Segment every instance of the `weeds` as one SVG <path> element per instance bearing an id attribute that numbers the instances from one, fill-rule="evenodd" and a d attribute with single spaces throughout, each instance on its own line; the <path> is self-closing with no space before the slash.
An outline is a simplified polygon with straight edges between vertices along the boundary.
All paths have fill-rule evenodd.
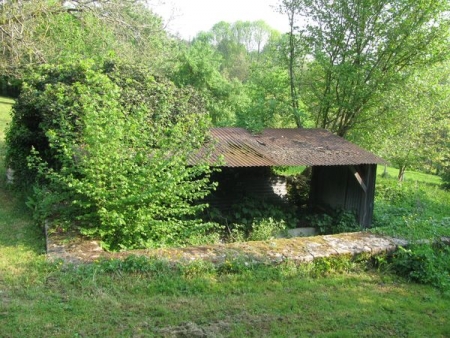
<path id="1" fill-rule="evenodd" d="M 355 214 L 351 212 L 340 209 L 336 209 L 330 214 L 325 213 L 317 214 L 311 214 L 306 217 L 309 224 L 314 227 L 318 229 L 320 234 L 333 234 L 349 232 L 353 232 L 360 231 L 361 227 L 357 222 Z"/>
<path id="2" fill-rule="evenodd" d="M 450 246 L 441 242 L 437 242 L 431 245 L 427 244 L 420 244 L 412 245 L 407 248 L 400 247 L 398 251 L 392 256 L 392 267 L 395 272 L 413 281 L 425 284 L 429 284 L 448 292 L 450 291 Z"/>
<path id="3" fill-rule="evenodd" d="M 414 243 L 406 248 L 401 248 L 392 256 L 388 259 L 380 262 L 387 269 L 416 282 L 432 285 L 446 292 L 450 292 L 450 247 L 440 241 L 442 237 L 450 237 L 450 193 L 441 189 L 439 185 L 426 182 L 406 182 L 400 183 L 393 179 L 379 178 L 377 189 L 374 219 L 374 232 L 400 238 L 404 238 Z"/>
<path id="4" fill-rule="evenodd" d="M 231 210 L 227 213 L 223 213 L 216 209 L 211 211 L 209 216 L 212 221 L 223 224 L 225 231 L 223 237 L 226 242 L 237 242 L 261 240 L 267 240 L 275 237 L 288 228 L 295 228 L 298 222 L 295 209 L 291 206 L 263 200 L 254 196 L 247 196 L 239 199 L 232 205 Z"/>

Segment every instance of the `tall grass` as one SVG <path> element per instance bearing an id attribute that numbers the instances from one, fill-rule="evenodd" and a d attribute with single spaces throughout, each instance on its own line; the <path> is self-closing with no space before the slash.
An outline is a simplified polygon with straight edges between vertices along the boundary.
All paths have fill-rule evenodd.
<path id="1" fill-rule="evenodd" d="M 432 175 L 421 174 L 415 176 L 416 180 L 407 180 L 403 182 L 399 182 L 394 178 L 377 177 L 376 196 L 375 200 L 374 223 L 375 231 L 388 235 L 396 237 L 400 237 L 413 240 L 426 239 L 431 239 L 442 236 L 450 237 L 450 192 L 442 189 L 439 181 Z"/>
<path id="2" fill-rule="evenodd" d="M 378 177 L 374 218 L 375 232 L 386 235 L 407 239 L 412 244 L 405 248 L 402 248 L 391 257 L 388 264 L 396 273 L 414 281 L 426 284 L 430 284 L 441 289 L 445 293 L 450 294 L 450 246 L 441 240 L 446 237 L 450 239 L 450 191 L 442 190 L 440 181 L 431 175 L 415 173 L 409 176 L 413 178 L 402 182 L 392 178 Z"/>

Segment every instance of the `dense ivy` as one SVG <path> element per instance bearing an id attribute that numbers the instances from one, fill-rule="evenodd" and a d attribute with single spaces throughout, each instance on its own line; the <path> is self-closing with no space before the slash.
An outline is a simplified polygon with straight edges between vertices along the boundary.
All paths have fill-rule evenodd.
<path id="1" fill-rule="evenodd" d="M 214 224 L 201 222 L 196 216 L 206 205 L 198 202 L 210 192 L 209 168 L 206 164 L 188 165 L 189 158 L 204 142 L 209 125 L 201 98 L 189 89 L 179 89 L 168 81 L 155 78 L 142 69 L 111 62 L 99 65 L 86 61 L 55 66 L 42 66 L 33 73 L 24 84 L 22 92 L 13 109 L 13 119 L 7 135 L 7 163 L 14 171 L 18 185 L 34 185 L 33 195 L 28 204 L 34 208 L 36 220 L 53 219 L 55 224 L 75 223 L 85 234 L 101 238 L 108 249 L 116 249 L 181 244 L 201 241 Z"/>

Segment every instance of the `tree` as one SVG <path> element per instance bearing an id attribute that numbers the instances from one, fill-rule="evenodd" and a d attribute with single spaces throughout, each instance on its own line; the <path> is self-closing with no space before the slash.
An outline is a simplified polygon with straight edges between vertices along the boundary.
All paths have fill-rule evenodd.
<path id="1" fill-rule="evenodd" d="M 399 169 L 398 179 L 403 180 L 405 171 L 408 167 L 439 174 L 445 167 L 450 155 L 449 139 L 450 131 L 450 65 L 446 62 L 424 70 L 416 71 L 406 82 L 403 86 L 394 89 L 383 95 L 383 104 L 375 108 L 374 116 L 383 117 L 368 121 L 364 127 L 354 129 L 349 133 L 349 137 L 375 151 Z"/>
<path id="2" fill-rule="evenodd" d="M 265 22 L 261 20 L 253 22 L 253 34 L 252 38 L 253 42 L 253 46 L 249 49 L 256 51 L 258 57 L 263 51 L 264 47 L 268 44 L 270 40 L 273 36 L 278 34 L 278 32 L 274 30 Z"/>
<path id="3" fill-rule="evenodd" d="M 244 84 L 244 88 L 249 100 L 248 104 L 238 107 L 237 112 L 237 125 L 254 131 L 258 131 L 264 128 L 298 127 L 297 121 L 302 120 L 302 126 L 309 126 L 308 122 L 307 115 L 303 113 L 305 108 L 303 104 L 300 100 L 296 101 L 299 109 L 295 111 L 292 108 L 292 98 L 290 90 L 290 78 L 289 73 L 285 66 L 286 59 L 284 54 L 287 36 L 277 35 L 273 34 L 267 42 L 259 57 L 252 65 L 250 69 L 248 78 Z"/>
<path id="4" fill-rule="evenodd" d="M 321 0 L 287 0 L 282 2 L 282 9 L 296 13 L 304 22 L 296 31 L 300 38 L 305 40 L 308 47 L 309 61 L 302 70 L 301 86 L 299 90 L 305 103 L 315 119 L 317 127 L 326 128 L 344 137 L 349 130 L 371 118 L 367 113 L 373 107 L 380 103 L 382 94 L 403 83 L 414 68 L 433 64 L 447 57 L 449 25 L 447 0 Z"/>
<path id="5" fill-rule="evenodd" d="M 183 49 L 180 54 L 178 62 L 171 75 L 173 80 L 178 86 L 183 87 L 191 86 L 197 90 L 205 99 L 206 107 L 215 126 L 229 126 L 234 124 L 236 108 L 243 92 L 239 90 L 242 86 L 240 82 L 235 80 L 231 81 L 225 76 L 220 71 L 223 61 L 222 57 L 213 46 L 203 40 L 195 40 L 191 45 Z"/>
<path id="6" fill-rule="evenodd" d="M 206 32 L 202 32 L 195 38 L 194 42 L 200 40 L 211 45 L 219 52 L 222 57 L 222 61 L 220 70 L 223 75 L 231 80 L 236 79 L 241 82 L 245 82 L 249 76 L 251 67 L 254 62 L 258 62 L 264 52 L 264 48 L 274 37 L 280 34 L 271 28 L 268 24 L 261 20 L 253 22 L 247 21 L 238 21 L 233 23 L 229 23 L 222 21 L 214 25 L 210 31 Z"/>
<path id="7" fill-rule="evenodd" d="M 245 91 L 248 97 L 248 104 L 237 107 L 237 119 L 236 124 L 249 130 L 256 132 L 260 131 L 265 128 L 288 127 L 292 127 L 292 110 L 290 104 L 290 97 L 288 87 L 289 79 L 286 70 L 280 66 L 274 66 L 268 62 L 264 63 L 261 62 L 252 66 L 249 78 L 244 86 Z"/>
<path id="8" fill-rule="evenodd" d="M 201 99 L 193 90 L 177 88 L 166 80 L 154 78 L 144 69 L 110 62 L 99 66 L 88 60 L 56 66 L 44 65 L 28 78 L 13 110 L 13 119 L 7 134 L 7 164 L 15 170 L 15 181 L 19 184 L 32 184 L 35 190 L 28 204 L 33 207 L 37 221 L 52 220 L 63 226 L 67 224 L 78 227 L 84 234 L 102 238 L 106 248 L 115 249 L 184 244 L 206 235 L 213 225 L 201 221 L 197 214 L 207 206 L 201 201 L 213 187 L 209 184 L 209 166 L 205 164 L 190 165 L 189 160 L 204 143 L 210 125 Z"/>
<path id="9" fill-rule="evenodd" d="M 96 0 L 92 1 L 82 0 L 65 1 L 61 0 L 3 0 L 0 5 L 0 42 L 2 46 L 0 57 L 0 68 L 3 73 L 16 74 L 23 66 L 62 61 L 69 59 L 77 60 L 81 57 L 106 58 L 113 54 L 125 60 L 152 64 L 161 65 L 157 61 L 159 57 L 165 50 L 164 46 L 168 44 L 161 19 L 152 13 L 141 0 Z"/>
<path id="10" fill-rule="evenodd" d="M 287 14 L 290 30 L 288 36 L 289 37 L 288 42 L 287 55 L 289 74 L 289 82 L 292 110 L 294 119 L 297 126 L 299 128 L 303 127 L 303 122 L 300 116 L 299 105 L 300 107 L 300 101 L 295 77 L 295 67 L 297 58 L 304 55 L 300 46 L 298 39 L 294 34 L 297 27 L 296 24 L 296 18 L 298 14 L 298 9 L 300 5 L 300 0 L 283 0 L 280 5 L 279 10 L 282 14 Z"/>
<path id="11" fill-rule="evenodd" d="M 214 125 L 225 126 L 234 125 L 256 130 L 271 126 L 284 126 L 291 125 L 292 111 L 286 105 L 286 72 L 280 65 L 279 51 L 281 47 L 282 36 L 263 21 L 248 22 L 238 21 L 231 24 L 223 21 L 214 25 L 210 31 L 200 33 L 188 47 L 182 56 L 180 64 L 176 67 L 175 82 L 184 85 L 192 85 L 196 88 L 201 89 L 207 98 L 208 106 Z"/>

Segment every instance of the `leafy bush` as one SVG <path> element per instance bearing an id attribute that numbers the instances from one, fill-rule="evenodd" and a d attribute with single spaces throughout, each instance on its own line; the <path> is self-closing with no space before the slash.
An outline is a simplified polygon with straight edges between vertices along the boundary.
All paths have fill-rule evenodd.
<path id="1" fill-rule="evenodd" d="M 13 119 L 7 135 L 7 164 L 15 170 L 16 181 L 24 185 L 34 184 L 35 188 L 29 203 L 35 210 L 37 220 L 53 217 L 56 222 L 76 223 L 84 234 L 102 238 L 106 248 L 115 249 L 184 244 L 191 238 L 206 235 L 216 226 L 197 219 L 197 214 L 207 206 L 197 202 L 210 192 L 209 175 L 211 171 L 206 164 L 188 165 L 189 156 L 204 143 L 209 125 L 201 98 L 189 89 L 178 89 L 170 82 L 155 78 L 142 69 L 114 63 L 96 65 L 88 61 L 56 66 L 46 65 L 33 72 L 25 82 L 21 94 L 13 108 Z"/>
<path id="2" fill-rule="evenodd" d="M 441 237 L 450 237 L 450 218 L 448 214 L 448 205 L 450 205 L 450 194 L 437 185 L 423 182 L 398 182 L 394 179 L 380 178 L 377 183 L 374 217 L 374 232 L 406 239 L 414 243 L 422 243 L 412 245 L 407 248 L 401 248 L 393 255 L 382 262 L 385 267 L 392 271 L 413 281 L 432 285 L 448 291 L 450 287 L 450 247 L 440 241 Z"/>
<path id="3" fill-rule="evenodd" d="M 410 280 L 425 284 L 430 284 L 444 290 L 450 290 L 450 246 L 438 241 L 432 245 L 424 244 L 413 245 L 406 249 L 401 247 L 392 257 L 392 266 L 394 271 L 400 275 L 409 278 Z"/>
<path id="4" fill-rule="evenodd" d="M 256 241 L 267 240 L 275 237 L 283 232 L 287 228 L 286 224 L 284 220 L 277 221 L 270 217 L 268 218 L 264 218 L 256 222 L 253 222 L 251 226 L 252 230 L 248 237 L 249 240 Z"/>
<path id="5" fill-rule="evenodd" d="M 436 184 L 429 184 L 421 182 L 404 182 L 400 183 L 394 179 L 387 179 L 379 177 L 377 181 L 375 201 L 374 218 L 373 224 L 376 232 L 397 237 L 401 237 L 414 240 L 419 239 L 432 239 L 442 236 L 450 236 L 450 229 L 448 207 L 450 204 L 450 194 L 446 191 L 442 189 Z"/>
<path id="6" fill-rule="evenodd" d="M 361 231 L 361 227 L 357 221 L 355 214 L 351 212 L 341 209 L 337 209 L 328 214 L 329 213 L 313 214 L 306 217 L 311 226 L 316 227 L 319 231 L 320 234 L 336 234 L 340 233 Z"/>
<path id="7" fill-rule="evenodd" d="M 287 228 L 293 228 L 297 225 L 298 221 L 295 210 L 290 206 L 271 202 L 266 200 L 262 200 L 255 196 L 248 196 L 238 199 L 232 206 L 230 211 L 226 213 L 222 213 L 217 211 L 211 216 L 214 221 L 224 224 L 226 232 L 225 239 L 228 241 L 265 240 L 272 238 L 278 234 L 282 233 Z"/>
<path id="8" fill-rule="evenodd" d="M 287 188 L 287 194 L 289 201 L 295 205 L 299 206 L 306 205 L 309 200 L 310 187 L 311 179 L 311 167 L 305 169 L 302 173 L 292 176 L 288 177 L 286 186 Z"/>

